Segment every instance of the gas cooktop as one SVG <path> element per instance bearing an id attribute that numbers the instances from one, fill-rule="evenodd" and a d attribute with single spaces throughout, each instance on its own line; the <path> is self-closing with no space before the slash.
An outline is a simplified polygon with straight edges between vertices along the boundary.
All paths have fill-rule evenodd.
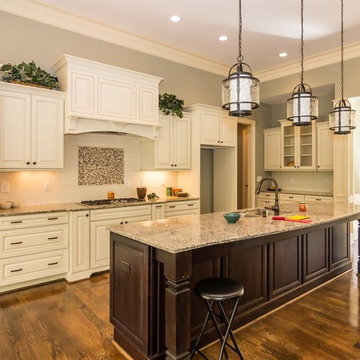
<path id="1" fill-rule="evenodd" d="M 130 197 L 132 198 L 125 198 L 109 199 L 91 200 L 81 201 L 81 204 L 85 205 L 96 206 L 101 205 L 122 204 L 131 203 L 144 202 L 145 200 L 146 199 L 141 199 Z"/>

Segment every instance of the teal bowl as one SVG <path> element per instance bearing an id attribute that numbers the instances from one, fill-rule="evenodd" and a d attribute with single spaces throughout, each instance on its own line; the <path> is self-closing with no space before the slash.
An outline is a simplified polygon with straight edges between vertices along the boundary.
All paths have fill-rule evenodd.
<path id="1" fill-rule="evenodd" d="M 235 223 L 239 220 L 240 216 L 240 213 L 230 212 L 232 213 L 227 213 L 223 214 L 224 217 L 228 223 Z"/>

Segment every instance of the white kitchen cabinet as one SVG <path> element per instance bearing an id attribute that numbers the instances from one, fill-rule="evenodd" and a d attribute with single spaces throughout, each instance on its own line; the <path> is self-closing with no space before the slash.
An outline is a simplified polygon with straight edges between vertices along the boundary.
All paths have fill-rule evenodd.
<path id="1" fill-rule="evenodd" d="M 41 89 L 16 84 L 0 83 L 0 168 L 5 169 L 24 169 L 35 168 L 40 169 L 63 168 L 63 140 L 64 134 L 63 130 L 64 116 L 63 112 L 64 102 L 64 94 L 57 91 Z"/>
<path id="2" fill-rule="evenodd" d="M 144 141 L 142 144 L 142 169 L 147 170 L 161 169 L 172 170 L 179 170 L 190 169 L 191 165 L 191 115 L 184 113 L 183 118 L 169 115 L 168 116 L 161 114 L 160 117 L 160 126 L 159 139 L 154 141 Z"/>
<path id="3" fill-rule="evenodd" d="M 237 142 L 237 122 L 236 118 L 232 117 L 228 117 L 223 115 L 221 120 L 220 127 L 220 137 L 221 145 L 224 146 L 236 146 Z"/>
<path id="4" fill-rule="evenodd" d="M 152 207 L 152 220 L 156 220 L 165 218 L 165 204 L 153 204 Z"/>
<path id="5" fill-rule="evenodd" d="M 264 129 L 264 171 L 276 171 L 281 169 L 281 127 L 276 128 Z"/>
<path id="6" fill-rule="evenodd" d="M 43 282 L 44 279 L 51 280 L 64 277 L 68 270 L 68 213 L 65 212 L 53 213 L 11 216 L 1 217 L 0 224 L 0 292 L 7 291 L 21 287 Z"/>
<path id="7" fill-rule="evenodd" d="M 153 126 L 159 124 L 158 117 L 158 100 L 159 84 L 162 79 L 158 77 L 113 66 L 67 55 L 63 55 L 53 66 L 59 79 L 62 90 L 66 91 L 67 95 L 66 120 L 65 133 L 78 133 L 86 131 L 114 130 L 114 124 L 149 125 Z M 131 126 L 127 131 L 138 131 Z M 85 123 L 84 120 L 91 120 Z"/>
<path id="8" fill-rule="evenodd" d="M 334 200 L 333 197 L 329 196 L 319 196 L 309 195 L 305 195 L 305 201 L 309 203 L 319 203 L 332 204 Z"/>
<path id="9" fill-rule="evenodd" d="M 69 281 L 73 281 L 77 280 L 83 276 L 74 274 L 76 273 L 89 271 L 90 267 L 90 244 L 89 229 L 90 225 L 89 218 L 89 211 L 77 211 L 70 213 L 70 245 L 69 249 L 70 255 L 70 273 L 67 277 Z M 90 276 L 90 274 L 86 274 L 86 276 Z"/>
<path id="10" fill-rule="evenodd" d="M 200 212 L 199 202 L 198 200 L 195 200 L 191 201 L 183 201 L 166 203 L 165 206 L 165 218 L 169 218 L 182 216 L 187 215 L 198 215 Z"/>
<path id="11" fill-rule="evenodd" d="M 107 227 L 114 224 L 125 225 L 129 223 L 143 221 L 151 220 L 152 216 L 152 210 L 151 205 L 142 205 L 140 206 L 132 206 L 121 208 L 103 209 L 91 211 L 90 234 L 90 267 L 93 273 L 94 272 L 106 270 L 109 268 L 110 258 L 110 232 Z"/>
<path id="12" fill-rule="evenodd" d="M 280 120 L 281 126 L 281 170 L 294 170 L 309 171 L 316 170 L 316 121 L 312 121 L 312 124 L 308 126 L 293 126 L 291 122 L 286 120 Z"/>
<path id="13" fill-rule="evenodd" d="M 334 137 L 333 133 L 329 128 L 329 122 L 320 122 L 316 124 L 317 132 L 317 167 L 318 171 L 333 171 L 334 143 Z"/>

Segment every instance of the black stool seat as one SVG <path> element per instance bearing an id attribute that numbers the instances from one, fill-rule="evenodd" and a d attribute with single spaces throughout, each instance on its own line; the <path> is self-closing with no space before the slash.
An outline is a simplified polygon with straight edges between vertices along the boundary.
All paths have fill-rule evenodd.
<path id="1" fill-rule="evenodd" d="M 199 348 L 200 343 L 208 322 L 211 319 L 214 325 L 220 341 L 221 347 L 218 359 L 222 360 L 224 354 L 226 359 L 229 359 L 226 347 L 232 349 L 238 356 L 240 360 L 244 360 L 231 329 L 231 328 L 239 302 L 244 293 L 244 286 L 240 283 L 228 278 L 208 278 L 198 282 L 195 286 L 195 291 L 198 296 L 203 299 L 208 311 L 206 316 L 199 336 L 192 350 L 190 358 L 191 360 L 197 351 L 204 359 L 209 360 Z M 229 319 L 222 302 L 234 299 L 234 304 Z M 230 345 L 227 341 L 229 337 L 234 345 Z M 217 305 L 219 313 L 214 311 L 214 306 Z M 222 334 L 221 327 L 225 328 L 225 335 Z"/>
<path id="2" fill-rule="evenodd" d="M 195 292 L 201 297 L 206 300 L 215 301 L 223 301 L 237 297 L 241 297 L 244 293 L 244 289 L 243 285 L 231 279 L 223 278 L 208 278 L 198 282 L 195 287 Z"/>

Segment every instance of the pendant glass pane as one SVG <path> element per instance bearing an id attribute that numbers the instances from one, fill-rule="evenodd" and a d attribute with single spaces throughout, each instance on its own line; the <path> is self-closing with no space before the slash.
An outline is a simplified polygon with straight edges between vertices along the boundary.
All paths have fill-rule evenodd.
<path id="1" fill-rule="evenodd" d="M 310 125 L 312 120 L 317 119 L 318 115 L 318 99 L 307 92 L 299 92 L 294 94 L 287 102 L 287 119 L 293 122 L 293 125 L 297 126 L 306 125 Z"/>

